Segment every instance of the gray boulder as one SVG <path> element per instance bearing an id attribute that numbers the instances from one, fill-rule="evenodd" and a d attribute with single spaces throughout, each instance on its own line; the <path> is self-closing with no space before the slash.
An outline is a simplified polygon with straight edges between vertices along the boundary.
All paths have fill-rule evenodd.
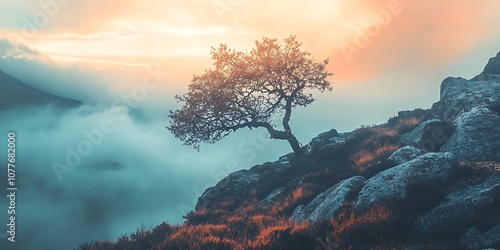
<path id="1" fill-rule="evenodd" d="M 422 122 L 410 132 L 407 133 L 400 136 L 400 140 L 402 144 L 409 145 L 417 145 L 422 138 L 424 131 L 424 129 L 428 124 L 436 122 L 441 122 L 441 120 L 437 119 L 431 119 Z"/>
<path id="2" fill-rule="evenodd" d="M 220 198 L 225 196 L 225 194 L 234 194 L 234 193 L 247 191 L 249 185 L 258 182 L 259 178 L 259 174 L 249 170 L 241 170 L 230 174 L 226 177 L 220 181 L 213 187 L 207 188 L 200 198 L 194 208 L 198 211 L 206 207 L 211 202 L 213 202 Z"/>
<path id="3" fill-rule="evenodd" d="M 423 215 L 415 222 L 416 229 L 424 235 L 447 235 L 459 232 L 470 226 L 473 219 L 477 216 L 484 216 L 491 210 L 494 203 L 495 194 L 500 191 L 500 173 L 497 172 L 484 183 L 459 189 L 449 194 L 446 201 Z"/>
<path id="4" fill-rule="evenodd" d="M 488 106 L 498 106 L 500 103 L 500 79 L 483 81 L 469 81 L 463 78 L 455 78 L 449 77 L 444 80 L 441 85 L 441 90 L 440 99 L 442 107 L 443 117 L 444 120 L 455 124 L 455 119 L 462 113 L 468 112 L 475 107 L 483 105 Z"/>
<path id="5" fill-rule="evenodd" d="M 450 124 L 444 121 L 437 119 L 431 119 L 425 121 L 421 123 L 412 131 L 407 133 L 400 136 L 400 142 L 404 145 L 411 145 L 419 148 L 426 152 L 437 152 L 441 147 L 452 135 L 454 130 Z"/>
<path id="6" fill-rule="evenodd" d="M 484 106 L 479 106 L 464 114 L 456 119 L 457 127 L 455 132 L 445 145 L 440 150 L 444 152 L 450 152 L 468 161 L 491 161 L 500 160 L 500 115 L 497 113 Z"/>
<path id="7" fill-rule="evenodd" d="M 395 151 L 392 155 L 387 158 L 392 161 L 397 165 L 410 161 L 423 154 L 425 153 L 422 149 L 412 146 L 404 146 Z"/>
<path id="8" fill-rule="evenodd" d="M 500 224 L 490 230 L 482 234 L 478 234 L 478 229 L 473 231 L 475 232 L 467 231 L 471 233 L 470 235 L 466 234 L 462 239 L 460 243 L 468 249 L 477 250 L 489 248 L 500 248 Z"/>
<path id="9" fill-rule="evenodd" d="M 270 193 L 263 199 L 256 204 L 265 206 L 274 204 L 277 200 L 282 194 L 284 190 L 284 187 L 281 187 L 274 190 Z"/>
<path id="10" fill-rule="evenodd" d="M 297 222 L 301 222 L 306 221 L 313 222 L 321 220 L 327 220 L 336 215 L 348 200 L 350 196 L 352 198 L 365 181 L 365 178 L 361 176 L 354 176 L 339 183 L 331 187 L 314 198 L 308 205 L 299 205 L 293 212 L 290 219 Z"/>
<path id="11" fill-rule="evenodd" d="M 498 52 L 496 56 L 492 58 L 490 58 L 482 73 L 479 75 L 500 75 L 500 52 Z"/>
<path id="12" fill-rule="evenodd" d="M 428 153 L 412 160 L 381 172 L 367 180 L 364 185 L 354 203 L 355 209 L 360 212 L 366 211 L 376 204 L 394 199 L 406 199 L 412 197 L 407 197 L 407 189 L 410 185 L 427 182 L 431 182 L 437 186 L 446 186 L 450 182 L 458 164 L 455 156 L 450 153 Z"/>
<path id="13" fill-rule="evenodd" d="M 276 163 L 265 163 L 261 165 L 257 165 L 248 170 L 240 170 L 230 174 L 220 181 L 214 186 L 206 189 L 199 199 L 194 209 L 198 211 L 205 208 L 210 204 L 213 204 L 224 199 L 229 196 L 235 196 L 244 199 L 251 196 L 252 189 L 262 185 L 262 183 L 268 183 L 272 186 L 275 185 L 274 188 L 282 186 L 286 180 L 285 176 L 283 172 L 288 170 L 291 165 L 284 162 L 280 162 Z M 269 179 L 273 179 L 273 183 L 270 183 Z"/>
<path id="14" fill-rule="evenodd" d="M 343 139 L 341 138 L 339 133 L 334 128 L 330 130 L 322 133 L 312 139 L 308 145 L 306 145 L 306 150 L 309 152 L 314 152 L 329 144 L 334 144 L 343 142 Z"/>
<path id="15" fill-rule="evenodd" d="M 481 230 L 479 228 L 475 227 L 470 227 L 472 228 L 467 229 L 466 233 L 463 235 L 460 241 L 460 244 L 465 247 L 472 243 L 476 238 L 478 236 L 481 234 Z"/>

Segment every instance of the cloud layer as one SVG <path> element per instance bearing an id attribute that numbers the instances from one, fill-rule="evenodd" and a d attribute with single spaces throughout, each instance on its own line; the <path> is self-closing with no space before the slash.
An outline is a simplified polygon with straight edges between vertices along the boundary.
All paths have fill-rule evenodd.
<path id="1" fill-rule="evenodd" d="M 332 58 L 331 70 L 335 72 L 338 80 L 347 81 L 368 79 L 401 62 L 428 69 L 450 62 L 480 44 L 500 37 L 491 23 L 498 22 L 498 16 L 493 10 L 500 8 L 500 3 L 491 1 L 456 4 L 450 1 L 430 2 L 403 0 L 352 1 L 342 0 L 329 1 L 317 0 L 292 5 L 283 0 L 270 2 L 254 1 L 161 1 L 157 0 L 141 1 L 136 0 L 118 1 L 67 1 L 52 8 L 30 4 L 26 0 L 19 3 L 9 3 L 3 12 L 16 9 L 21 13 L 17 22 L 11 22 L 0 28 L 6 36 L 16 37 L 59 61 L 119 64 L 137 66 L 154 62 L 165 65 L 175 60 L 175 72 L 186 72 L 179 76 L 182 81 L 189 81 L 190 75 L 185 71 L 188 65 L 206 65 L 209 48 L 223 42 L 239 49 L 249 49 L 255 40 L 264 36 L 284 38 L 294 33 L 317 58 Z M 37 25 L 37 13 L 46 13 L 48 21 Z M 356 46 L 356 52 L 346 57 L 345 44 Z M 31 35 L 27 23 L 35 27 Z M 180 62 L 177 57 L 192 58 Z"/>

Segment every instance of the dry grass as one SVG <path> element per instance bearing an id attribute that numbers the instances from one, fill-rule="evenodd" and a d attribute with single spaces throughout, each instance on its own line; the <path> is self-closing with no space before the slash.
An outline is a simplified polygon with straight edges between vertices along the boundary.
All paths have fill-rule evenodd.
<path id="1" fill-rule="evenodd" d="M 407 128 L 410 128 L 415 126 L 423 119 L 418 119 L 415 117 L 410 117 L 412 118 L 403 119 L 399 120 L 397 124 L 395 125 L 394 129 L 398 131 L 403 130 Z"/>
<path id="2" fill-rule="evenodd" d="M 276 220 L 275 217 L 266 215 L 256 215 L 251 218 L 252 222 L 261 230 L 266 228 L 274 224 L 275 224 Z"/>
<path id="3" fill-rule="evenodd" d="M 384 157 L 387 157 L 399 148 L 399 145 L 388 144 L 384 144 L 386 145 L 381 146 L 373 151 L 371 152 L 367 150 L 362 150 L 355 153 L 351 156 L 351 158 L 355 164 L 355 168 L 360 172 L 362 172 L 369 168 L 370 164 L 373 164 L 377 160 Z"/>
<path id="4" fill-rule="evenodd" d="M 305 194 L 304 187 L 302 186 L 300 187 L 299 187 L 293 191 L 292 196 L 292 202 L 294 202 L 294 203 L 298 201 L 302 198 L 304 197 L 304 192 Z"/>
<path id="5" fill-rule="evenodd" d="M 287 211 L 291 210 L 296 207 L 304 201 L 314 195 L 312 191 L 315 185 L 311 183 L 306 183 L 300 186 L 295 189 L 287 196 L 284 199 L 281 203 L 276 203 L 271 209 L 271 214 L 275 216 L 280 216 L 285 215 Z"/>
<path id="6" fill-rule="evenodd" d="M 239 245 L 234 239 L 232 231 L 227 225 L 205 224 L 204 225 L 188 226 L 182 227 L 176 232 L 169 237 L 167 244 L 176 243 L 178 247 L 181 247 L 191 249 L 207 249 L 217 247 L 220 249 L 243 249 Z"/>
<path id="7" fill-rule="evenodd" d="M 369 128 L 376 133 L 377 137 L 394 137 L 398 135 L 396 130 L 392 128 L 382 127 L 383 126 L 379 126 L 375 127 Z"/>
<path id="8" fill-rule="evenodd" d="M 361 215 L 357 215 L 354 211 L 350 210 L 345 210 L 335 217 L 330 220 L 330 222 L 334 229 L 333 235 L 335 240 L 340 243 L 344 243 L 350 239 L 346 239 L 350 233 L 354 230 L 359 229 L 363 229 L 376 226 L 377 224 L 388 220 L 392 215 L 392 211 L 384 205 L 379 205 L 375 206 L 367 212 Z"/>
<path id="9" fill-rule="evenodd" d="M 291 229 L 290 225 L 275 225 L 277 226 L 272 226 L 265 229 L 260 232 L 255 241 L 250 243 L 249 246 L 255 249 L 257 249 L 265 247 L 271 245 L 272 242 L 277 239 L 281 238 L 285 232 L 289 231 Z"/>

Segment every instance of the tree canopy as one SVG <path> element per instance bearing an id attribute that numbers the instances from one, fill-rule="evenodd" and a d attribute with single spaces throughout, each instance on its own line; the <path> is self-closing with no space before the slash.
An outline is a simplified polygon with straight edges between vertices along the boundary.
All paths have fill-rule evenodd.
<path id="1" fill-rule="evenodd" d="M 214 68 L 205 70 L 203 74 L 194 76 L 186 94 L 174 97 L 183 104 L 181 109 L 169 112 L 170 124 L 167 128 L 186 145 L 199 149 L 200 143 L 214 143 L 233 132 L 242 128 L 265 128 L 273 139 L 287 140 L 298 157 L 302 153 L 301 148 L 289 125 L 292 109 L 297 106 L 307 106 L 314 101 L 313 95 L 303 92 L 307 89 L 316 89 L 322 92 L 326 90 L 331 91 L 332 87 L 327 78 L 333 74 L 325 70 L 329 59 L 318 62 L 307 52 L 300 49 L 301 45 L 294 36 L 284 39 L 285 45 L 278 43 L 277 39 L 270 39 L 265 37 L 260 41 L 255 41 L 255 47 L 250 51 L 237 51 L 222 44 L 217 48 L 212 47 L 211 52 Z M 273 123 L 273 118 L 277 115 L 282 115 L 282 130 L 277 129 Z"/>

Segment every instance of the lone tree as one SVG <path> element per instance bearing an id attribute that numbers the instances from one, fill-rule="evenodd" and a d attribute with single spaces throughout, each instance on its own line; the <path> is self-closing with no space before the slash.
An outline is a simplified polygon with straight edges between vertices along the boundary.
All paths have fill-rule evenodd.
<path id="1" fill-rule="evenodd" d="M 169 113 L 170 125 L 169 130 L 185 144 L 198 149 L 201 142 L 210 143 L 215 143 L 232 132 L 245 127 L 252 128 L 264 127 L 273 139 L 287 140 L 292 148 L 296 156 L 300 156 L 302 152 L 301 146 L 292 132 L 289 123 L 293 107 L 300 106 L 306 106 L 312 103 L 314 99 L 311 94 L 303 93 L 307 89 L 316 89 L 322 92 L 326 90 L 332 91 L 331 83 L 326 79 L 333 74 L 326 71 L 327 59 L 319 63 L 307 52 L 300 50 L 301 43 L 297 42 L 294 35 L 285 40 L 285 45 L 279 44 L 276 39 L 263 38 L 261 42 L 255 41 L 255 47 L 249 52 L 244 52 L 228 49 L 226 45 L 222 44 L 216 49 L 212 47 L 211 53 L 215 69 L 207 69 L 203 75 L 194 75 L 187 93 L 181 96 L 174 96 L 178 101 L 184 103 L 183 108 Z M 276 129 L 271 119 L 276 115 L 283 115 L 282 122 L 283 130 Z"/>

